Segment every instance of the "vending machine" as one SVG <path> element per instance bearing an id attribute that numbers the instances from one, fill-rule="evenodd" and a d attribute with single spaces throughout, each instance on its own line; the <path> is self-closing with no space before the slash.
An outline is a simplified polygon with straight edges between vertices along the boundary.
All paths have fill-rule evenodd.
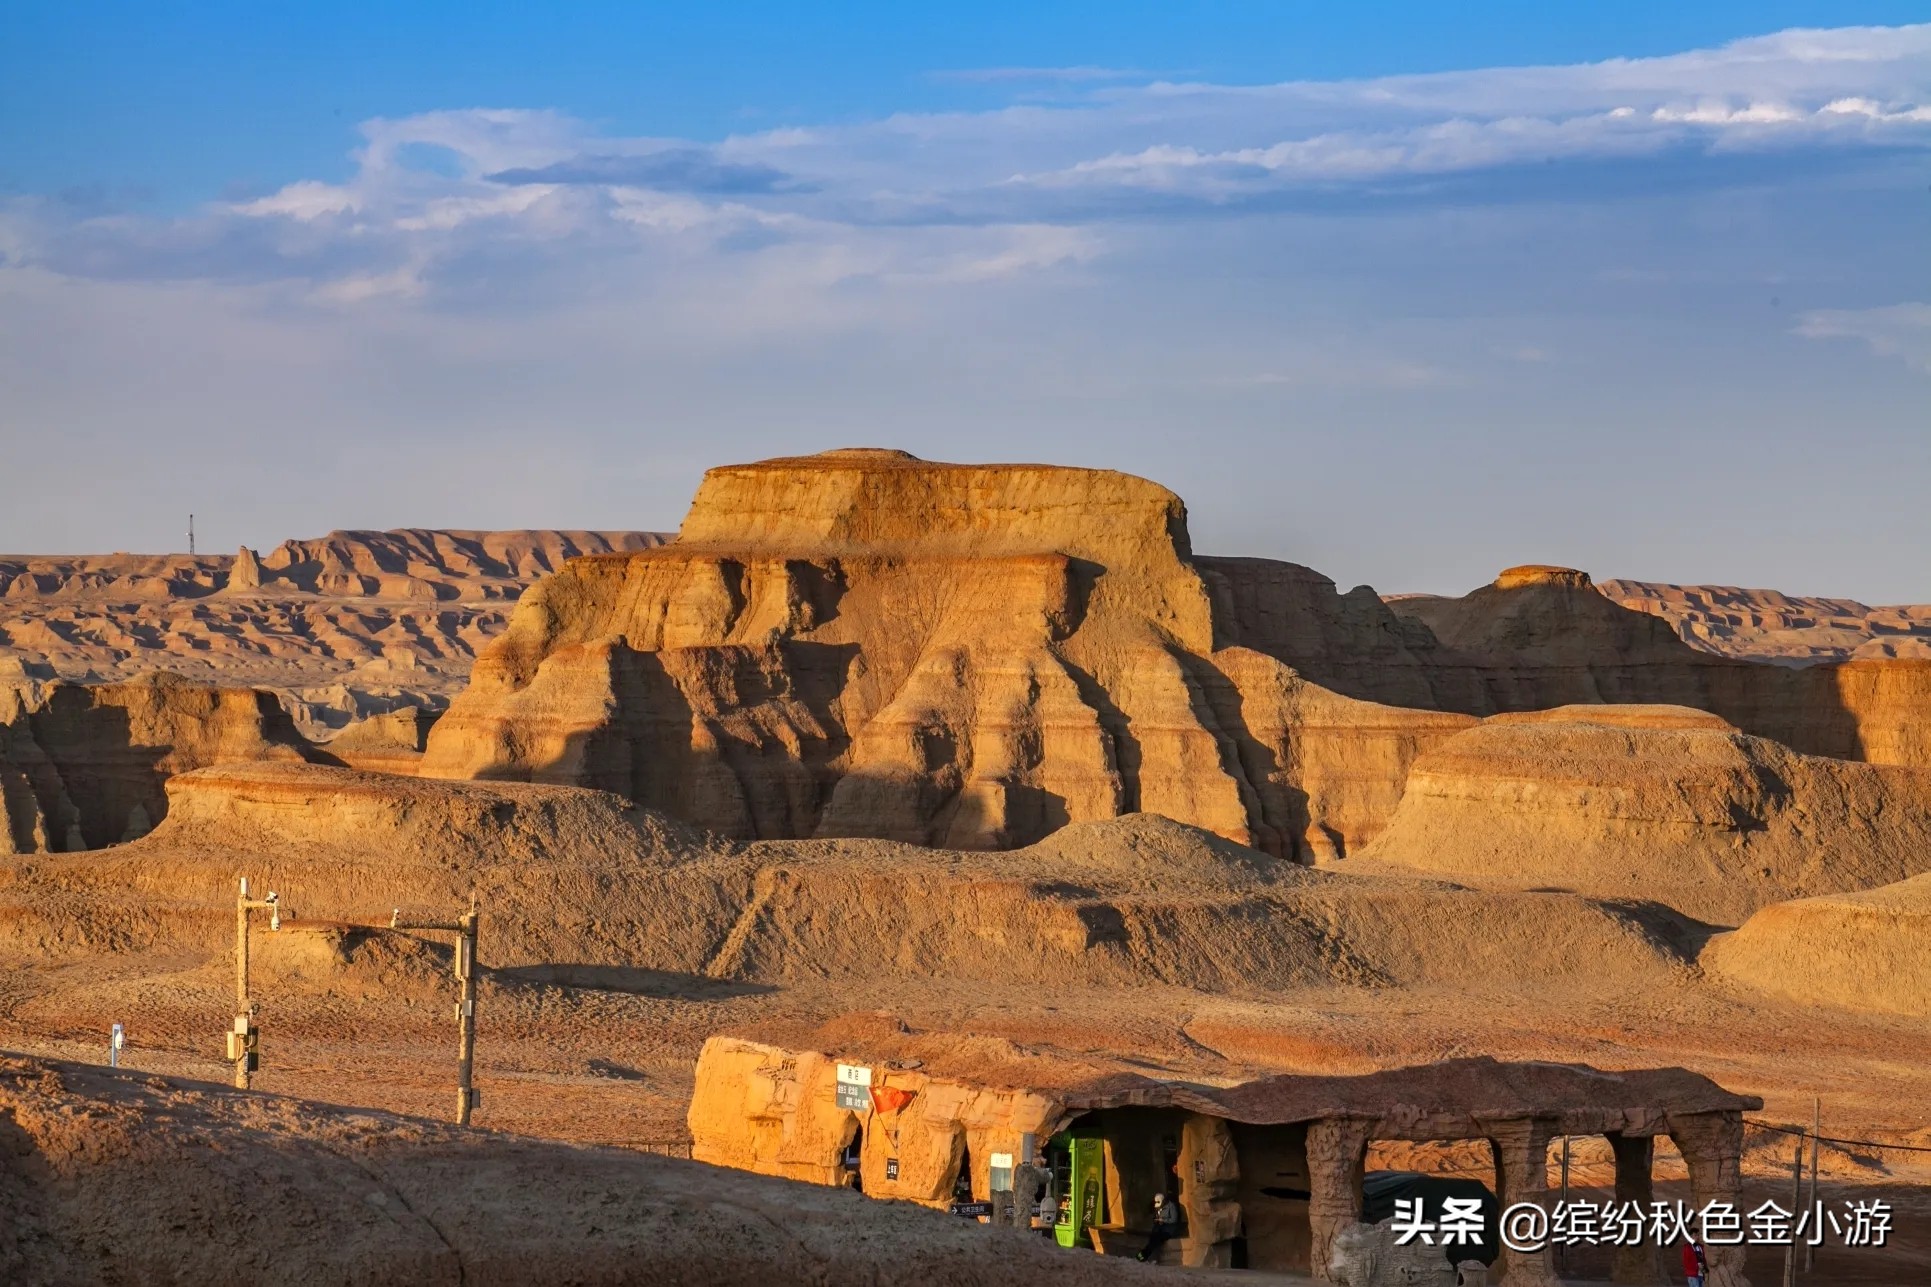
<path id="1" fill-rule="evenodd" d="M 1055 1239 L 1060 1246 L 1069 1248 L 1089 1244 L 1088 1231 L 1102 1224 L 1106 1220 L 1104 1147 L 1097 1128 L 1076 1126 L 1048 1141 L 1048 1157 L 1058 1178 L 1059 1209 L 1054 1228 Z"/>

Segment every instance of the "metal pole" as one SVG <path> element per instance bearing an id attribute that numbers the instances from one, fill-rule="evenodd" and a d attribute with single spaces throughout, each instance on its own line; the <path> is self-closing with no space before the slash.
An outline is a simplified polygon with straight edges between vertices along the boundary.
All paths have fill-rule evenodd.
<path id="1" fill-rule="evenodd" d="M 1813 1219 L 1818 1219 L 1818 1187 L 1821 1117 L 1821 1096 L 1814 1096 L 1811 1149 L 1809 1200 Z M 1803 1269 L 1807 1274 L 1814 1266 L 1817 1231 L 1813 1231 L 1812 1240 L 1806 1243 Z"/>
<path id="2" fill-rule="evenodd" d="M 271 890 L 265 899 L 256 900 L 249 897 L 248 879 L 244 876 L 240 878 L 237 902 L 236 941 L 236 1018 L 228 1037 L 228 1055 L 235 1065 L 234 1084 L 239 1089 L 249 1089 L 253 1063 L 258 1061 L 258 1030 L 254 1022 L 253 1009 L 249 994 L 249 914 L 252 909 L 265 909 L 271 911 L 271 929 L 278 930 L 281 917 L 278 895 Z"/>

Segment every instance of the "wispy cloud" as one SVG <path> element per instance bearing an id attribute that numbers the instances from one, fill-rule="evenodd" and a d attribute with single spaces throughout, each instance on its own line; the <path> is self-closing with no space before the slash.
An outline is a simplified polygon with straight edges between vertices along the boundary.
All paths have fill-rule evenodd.
<path id="1" fill-rule="evenodd" d="M 759 163 L 733 163 L 720 160 L 710 150 L 698 148 L 672 148 L 638 154 L 586 154 L 537 166 L 514 167 L 483 176 L 490 182 L 506 184 L 564 184 L 648 188 L 656 190 L 739 196 L 812 191 L 815 185 L 801 182 L 776 167 Z"/>
<path id="2" fill-rule="evenodd" d="M 1859 340 L 1866 344 L 1877 354 L 1898 358 L 1917 369 L 1931 373 L 1931 303 L 1907 302 L 1860 310 L 1815 310 L 1804 314 L 1796 328 L 1798 334 L 1811 338 Z"/>

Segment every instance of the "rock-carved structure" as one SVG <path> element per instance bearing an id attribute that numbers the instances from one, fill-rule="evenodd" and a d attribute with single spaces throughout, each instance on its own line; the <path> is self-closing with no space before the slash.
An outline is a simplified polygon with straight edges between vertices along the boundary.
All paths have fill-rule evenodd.
<path id="1" fill-rule="evenodd" d="M 1357 1076 L 1282 1075 L 1225 1088 L 1153 1080 L 1133 1073 L 1053 1061 L 1016 1048 L 887 1030 L 811 1048 L 785 1048 L 729 1035 L 710 1038 L 700 1056 L 689 1120 L 697 1159 L 818 1183 L 846 1184 L 845 1150 L 859 1147 L 858 1181 L 866 1194 L 945 1206 L 968 1162 L 971 1194 L 989 1201 L 993 1155 L 1034 1156 L 1060 1131 L 1084 1128 L 1104 1148 L 1103 1199 L 1093 1204 L 1092 1238 L 1102 1252 L 1135 1251 L 1144 1241 L 1150 1198 L 1164 1181 L 1163 1139 L 1185 1218 L 1180 1258 L 1190 1266 L 1228 1266 L 1241 1236 L 1249 1266 L 1356 1284 L 1405 1281 L 1357 1268 L 1353 1277 L 1334 1278 L 1332 1265 L 1359 1262 L 1363 1167 L 1373 1140 L 1486 1140 L 1494 1154 L 1500 1204 L 1549 1204 L 1548 1143 L 1560 1135 L 1605 1134 L 1615 1149 L 1618 1197 L 1648 1193 L 1652 1140 L 1668 1134 L 1688 1164 L 1697 1204 L 1737 1200 L 1743 1112 L 1762 1106 L 1681 1068 L 1607 1073 L 1583 1066 L 1468 1059 Z M 1496 1263 L 1500 1287 L 1555 1287 L 1551 1252 L 1505 1249 Z M 870 1113 L 840 1101 L 839 1065 L 863 1069 L 873 1093 L 891 1091 L 889 1106 Z M 1712 1287 L 1744 1287 L 1739 1248 L 1712 1248 Z M 1621 1269 L 1635 1282 L 1655 1247 L 1640 1247 Z M 1456 1272 L 1440 1244 L 1429 1249 L 1451 1284 Z"/>

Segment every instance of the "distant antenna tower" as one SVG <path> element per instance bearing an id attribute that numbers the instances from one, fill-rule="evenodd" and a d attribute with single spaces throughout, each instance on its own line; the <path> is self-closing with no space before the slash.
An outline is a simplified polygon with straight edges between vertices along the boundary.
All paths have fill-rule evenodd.
<path id="1" fill-rule="evenodd" d="M 187 533 L 189 552 L 192 557 L 195 553 L 194 515 L 191 512 L 188 518 L 188 526 Z"/>

